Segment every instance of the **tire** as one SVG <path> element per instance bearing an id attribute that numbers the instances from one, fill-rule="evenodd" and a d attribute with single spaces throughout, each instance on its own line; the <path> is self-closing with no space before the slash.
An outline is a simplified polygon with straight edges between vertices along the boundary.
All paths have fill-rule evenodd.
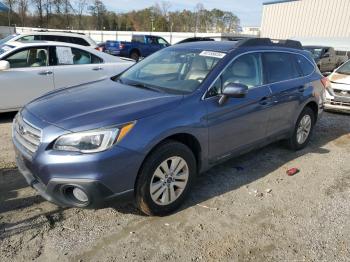
<path id="1" fill-rule="evenodd" d="M 137 63 L 139 60 L 140 56 L 138 52 L 136 51 L 132 51 L 130 55 L 130 58 L 136 61 Z"/>
<path id="2" fill-rule="evenodd" d="M 169 214 L 176 210 L 184 201 L 189 192 L 197 172 L 196 160 L 192 151 L 184 144 L 174 141 L 169 140 L 156 148 L 146 159 L 139 173 L 135 188 L 136 196 L 136 205 L 142 212 L 148 215 L 164 216 Z M 170 172 L 166 172 L 166 166 L 169 167 L 169 171 L 172 167 L 178 166 L 171 175 Z"/>
<path id="3" fill-rule="evenodd" d="M 294 129 L 293 134 L 289 139 L 287 142 L 288 142 L 288 146 L 293 150 L 300 150 L 306 147 L 308 144 L 311 138 L 316 118 L 314 112 L 310 107 L 306 107 L 301 113 L 299 116 Z M 300 134 L 298 131 L 299 129 L 301 133 L 305 133 L 303 139 L 300 139 Z M 307 124 L 309 122 L 303 122 L 301 121 L 306 121 L 307 118 L 310 122 L 311 123 Z M 309 128 L 306 127 L 309 126 Z M 298 136 L 299 133 L 299 138 Z"/>

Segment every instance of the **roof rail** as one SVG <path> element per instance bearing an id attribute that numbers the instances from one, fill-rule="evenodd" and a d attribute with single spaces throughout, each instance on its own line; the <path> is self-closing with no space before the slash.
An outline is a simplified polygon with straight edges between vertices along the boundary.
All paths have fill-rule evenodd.
<path id="1" fill-rule="evenodd" d="M 302 44 L 298 41 L 292 40 L 286 39 L 288 40 L 284 40 L 265 38 L 250 38 L 239 41 L 240 42 L 236 44 L 236 47 L 244 47 L 263 46 L 274 46 L 290 48 L 299 49 L 303 49 Z"/>
<path id="2" fill-rule="evenodd" d="M 67 30 L 65 31 L 61 30 L 63 31 L 59 30 L 50 30 L 44 29 L 41 29 L 37 30 L 32 30 L 35 32 L 47 32 L 51 33 L 49 32 L 56 33 L 69 33 L 73 34 L 86 35 L 83 33 L 79 32 L 67 31 Z"/>

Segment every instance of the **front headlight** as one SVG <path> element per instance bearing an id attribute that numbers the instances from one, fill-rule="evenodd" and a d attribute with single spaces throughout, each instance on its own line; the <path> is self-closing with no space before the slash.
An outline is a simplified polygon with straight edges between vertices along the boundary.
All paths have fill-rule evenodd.
<path id="1" fill-rule="evenodd" d="M 73 133 L 62 136 L 58 138 L 54 144 L 53 148 L 54 150 L 67 151 L 86 153 L 94 153 L 104 151 L 108 149 L 121 140 L 133 127 L 135 123 L 134 122 L 123 126 L 119 128 L 113 128 L 93 130 L 84 132 Z"/>

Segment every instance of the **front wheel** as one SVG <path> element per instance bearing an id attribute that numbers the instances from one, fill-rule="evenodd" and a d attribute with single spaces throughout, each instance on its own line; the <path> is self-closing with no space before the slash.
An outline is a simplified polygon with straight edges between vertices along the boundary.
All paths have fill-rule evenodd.
<path id="1" fill-rule="evenodd" d="M 295 127 L 292 137 L 288 140 L 289 147 L 294 150 L 300 150 L 306 147 L 310 140 L 312 132 L 314 127 L 315 121 L 315 114 L 313 110 L 309 107 L 306 107 L 299 116 L 297 121 Z"/>
<path id="2" fill-rule="evenodd" d="M 146 159 L 144 164 L 140 171 L 136 186 L 136 203 L 138 208 L 147 215 L 157 215 L 161 216 L 166 215 L 174 211 L 181 205 L 189 191 L 194 178 L 196 174 L 196 163 L 195 158 L 191 150 L 185 145 L 181 143 L 173 141 L 169 141 L 160 145 L 156 150 L 152 152 L 150 156 Z"/>

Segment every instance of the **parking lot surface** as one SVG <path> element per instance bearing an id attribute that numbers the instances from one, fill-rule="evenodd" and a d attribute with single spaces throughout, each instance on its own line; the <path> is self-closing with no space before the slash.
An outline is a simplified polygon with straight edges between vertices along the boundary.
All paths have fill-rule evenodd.
<path id="1" fill-rule="evenodd" d="M 309 147 L 299 152 L 288 151 L 280 142 L 216 166 L 198 178 L 190 197 L 178 212 L 166 217 L 145 217 L 130 203 L 117 204 L 100 210 L 62 209 L 47 202 L 28 186 L 15 167 L 13 149 L 11 143 L 11 122 L 14 114 L 1 114 L 0 122 L 0 261 L 7 261 L 59 261 L 213 261 L 267 261 L 271 260 L 288 261 L 349 261 L 350 257 L 350 115 L 325 113 L 316 128 Z M 299 173 L 293 176 L 287 176 L 286 171 L 294 167 L 300 169 Z"/>

